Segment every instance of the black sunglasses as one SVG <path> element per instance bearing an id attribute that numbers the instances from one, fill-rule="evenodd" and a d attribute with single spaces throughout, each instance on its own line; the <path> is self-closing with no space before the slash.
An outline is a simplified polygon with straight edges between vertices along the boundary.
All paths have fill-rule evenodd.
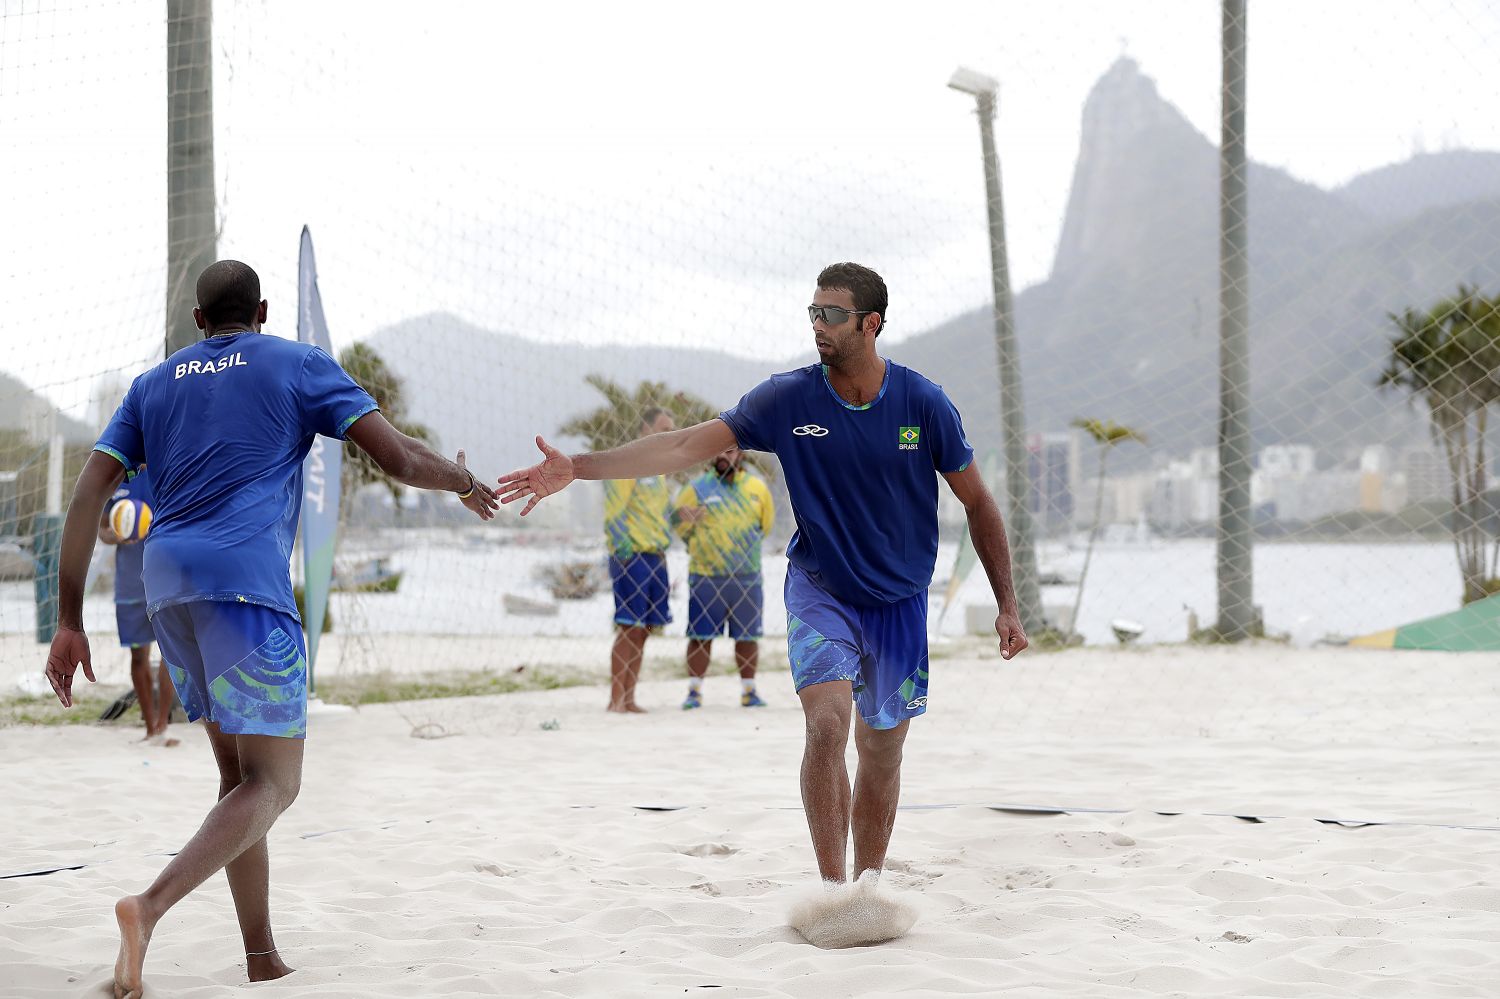
<path id="1" fill-rule="evenodd" d="M 843 324 L 851 316 L 870 314 L 873 310 L 850 310 L 832 306 L 826 306 L 809 305 L 807 309 L 810 322 L 820 319 L 828 326 L 837 326 Z"/>

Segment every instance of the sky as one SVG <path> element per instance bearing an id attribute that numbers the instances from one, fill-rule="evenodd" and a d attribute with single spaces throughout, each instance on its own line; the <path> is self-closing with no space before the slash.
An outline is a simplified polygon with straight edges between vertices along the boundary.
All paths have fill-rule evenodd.
<path id="1" fill-rule="evenodd" d="M 1057 2 L 913 3 L 362 3 L 356 8 L 329 0 L 216 0 L 214 37 L 215 133 L 221 256 L 242 258 L 261 271 L 274 331 L 294 336 L 296 251 L 301 225 L 311 225 L 334 343 L 350 342 L 405 317 L 447 310 L 479 325 L 558 343 L 655 342 L 783 358 L 809 346 L 802 308 L 823 263 L 852 258 L 880 269 L 891 286 L 890 337 L 907 336 L 989 301 L 989 260 L 979 143 L 972 100 L 944 86 L 959 64 L 1001 81 L 997 124 L 1012 270 L 1017 290 L 1046 279 L 1061 226 L 1087 92 L 1116 59 L 1128 54 L 1201 132 L 1218 135 L 1219 5 L 1211 0 L 1061 0 Z M 4 289 L 0 368 L 39 388 L 71 415 L 87 418 L 101 380 L 127 378 L 160 357 L 165 271 L 165 6 L 158 1 L 102 3 L 2 0 L 0 19 L 0 281 Z M 1500 13 L 1484 0 L 1414 0 L 1408 2 L 1249 0 L 1248 145 L 1251 157 L 1326 188 L 1424 149 L 1499 149 Z"/>

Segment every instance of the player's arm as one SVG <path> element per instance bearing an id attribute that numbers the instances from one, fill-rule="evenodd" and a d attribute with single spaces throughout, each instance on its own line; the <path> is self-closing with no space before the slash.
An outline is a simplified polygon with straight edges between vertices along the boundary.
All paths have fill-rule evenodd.
<path id="1" fill-rule="evenodd" d="M 493 491 L 466 469 L 464 451 L 459 449 L 456 462 L 444 458 L 423 442 L 399 431 L 378 410 L 369 412 L 354 422 L 345 433 L 345 438 L 366 452 L 379 468 L 398 481 L 416 488 L 456 492 L 465 506 L 485 520 L 491 519 L 497 506 Z"/>
<path id="2" fill-rule="evenodd" d="M 704 509 L 699 505 L 696 491 L 691 484 L 682 488 L 674 502 L 672 513 L 672 524 L 677 533 L 686 540 L 703 517 Z"/>
<path id="3" fill-rule="evenodd" d="M 1012 577 L 1010 553 L 1000 510 L 976 466 L 972 463 L 962 470 L 943 474 L 949 486 L 965 508 L 972 542 L 989 579 L 999 610 L 995 625 L 1003 658 L 1010 659 L 1026 648 L 1028 644 L 1021 621 Z"/>
<path id="4" fill-rule="evenodd" d="M 114 531 L 109 518 L 110 507 L 107 503 L 102 511 L 97 533 L 98 540 L 104 544 L 113 545 L 118 545 L 121 541 Z"/>
<path id="5" fill-rule="evenodd" d="M 544 498 L 559 491 L 575 480 L 631 479 L 650 475 L 671 474 L 706 460 L 737 443 L 734 434 L 722 420 L 716 418 L 691 427 L 640 438 L 614 449 L 567 456 L 537 436 L 536 442 L 544 457 L 538 464 L 506 474 L 497 481 L 500 501 L 507 504 L 530 497 L 521 512 L 524 517 Z"/>
<path id="6" fill-rule="evenodd" d="M 63 527 L 58 575 L 59 625 L 51 644 L 45 674 L 64 707 L 72 706 L 71 690 L 74 674 L 80 664 L 90 682 L 95 681 L 89 645 L 83 629 L 82 608 L 85 578 L 105 505 L 125 476 L 125 467 L 117 460 L 98 450 L 90 454 L 77 481 Z"/>

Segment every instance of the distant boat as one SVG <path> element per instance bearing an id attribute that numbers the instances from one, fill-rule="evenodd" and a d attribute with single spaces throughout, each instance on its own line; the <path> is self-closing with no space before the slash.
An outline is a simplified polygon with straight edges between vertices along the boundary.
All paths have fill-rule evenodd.
<path id="1" fill-rule="evenodd" d="M 1110 628 L 1117 639 L 1122 645 L 1129 644 L 1139 638 L 1145 632 L 1145 627 L 1139 623 L 1126 619 L 1121 618 L 1110 621 Z"/>
<path id="2" fill-rule="evenodd" d="M 559 612 L 559 605 L 555 603 L 506 592 L 502 598 L 503 604 L 507 613 L 520 616 L 556 616 Z"/>
<path id="3" fill-rule="evenodd" d="M 330 589 L 339 592 L 394 592 L 399 588 L 404 572 L 390 568 L 390 556 L 378 556 L 361 561 L 350 567 L 334 567 Z"/>

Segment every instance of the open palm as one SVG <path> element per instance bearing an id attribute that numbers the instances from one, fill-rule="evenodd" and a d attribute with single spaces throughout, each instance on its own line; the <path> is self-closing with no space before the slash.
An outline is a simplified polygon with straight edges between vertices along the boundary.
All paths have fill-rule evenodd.
<path id="1" fill-rule="evenodd" d="M 522 499 L 528 500 L 520 515 L 525 516 L 544 498 L 560 491 L 574 480 L 572 459 L 550 445 L 539 434 L 536 438 L 536 444 L 544 456 L 542 461 L 530 467 L 513 471 L 499 478 L 496 491 L 502 504 L 509 504 Z"/>

